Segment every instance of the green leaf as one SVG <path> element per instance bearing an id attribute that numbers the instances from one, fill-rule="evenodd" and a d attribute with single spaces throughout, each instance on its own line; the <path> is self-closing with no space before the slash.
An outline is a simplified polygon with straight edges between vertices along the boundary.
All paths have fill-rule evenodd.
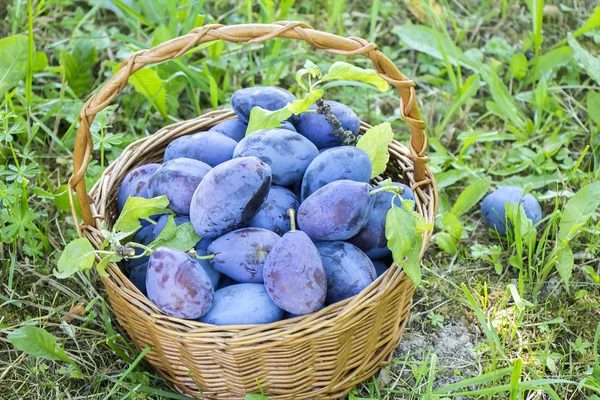
<path id="1" fill-rule="evenodd" d="M 12 87 L 16 85 L 21 80 L 25 78 L 27 69 L 28 59 L 28 37 L 23 35 L 15 35 L 0 39 L 0 99 L 4 97 L 5 93 Z"/>
<path id="2" fill-rule="evenodd" d="M 467 187 L 458 197 L 452 209 L 452 212 L 455 216 L 460 217 L 468 211 L 479 202 L 479 201 L 487 192 L 491 183 L 491 178 L 487 177 L 476 181 Z"/>
<path id="3" fill-rule="evenodd" d="M 451 235 L 445 232 L 440 232 L 435 235 L 435 242 L 437 246 L 445 252 L 449 254 L 455 254 L 458 250 L 457 246 L 456 241 Z"/>
<path id="4" fill-rule="evenodd" d="M 301 99 L 296 100 L 286 105 L 286 108 L 296 115 L 308 111 L 311 106 L 319 99 L 324 95 L 324 91 L 322 89 L 318 89 L 310 92 Z"/>
<path id="5" fill-rule="evenodd" d="M 561 177 L 556 173 L 550 173 L 548 174 L 537 175 L 521 176 L 513 176 L 509 178 L 503 180 L 497 183 L 498 187 L 510 186 L 514 186 L 523 187 L 530 186 L 534 189 L 539 189 L 548 185 L 559 182 L 561 181 Z"/>
<path id="6" fill-rule="evenodd" d="M 307 75 L 310 75 L 312 79 L 318 78 L 318 79 L 322 78 L 322 73 L 320 69 L 316 64 L 309 60 L 306 60 L 303 68 L 296 72 L 295 78 L 300 87 L 308 91 L 309 89 L 303 81 L 302 78 Z"/>
<path id="7" fill-rule="evenodd" d="M 28 355 L 49 360 L 58 360 L 66 362 L 73 366 L 81 374 L 79 369 L 76 364 L 57 343 L 54 336 L 42 328 L 31 326 L 23 326 L 8 334 L 7 338 L 11 344 Z"/>
<path id="8" fill-rule="evenodd" d="M 568 41 L 569 45 L 573 48 L 575 59 L 580 63 L 582 67 L 589 76 L 595 80 L 597 84 L 600 84 L 600 59 L 596 58 L 586 50 L 571 36 L 569 36 Z"/>
<path id="9" fill-rule="evenodd" d="M 262 394 L 248 394 L 243 398 L 246 400 L 269 400 L 269 397 L 266 396 Z"/>
<path id="10" fill-rule="evenodd" d="M 480 80 L 479 75 L 475 74 L 468 78 L 460 89 L 458 96 L 454 100 L 451 106 L 445 115 L 442 121 L 435 129 L 440 132 L 444 130 L 445 127 L 455 113 L 470 99 L 476 94 L 480 87 Z"/>
<path id="11" fill-rule="evenodd" d="M 168 116 L 166 98 L 166 94 L 165 83 L 154 69 L 149 68 L 145 68 L 138 71 L 129 78 L 129 81 L 137 92 L 141 94 L 152 103 L 152 104 L 159 112 L 165 120 Z"/>
<path id="12" fill-rule="evenodd" d="M 595 7 L 594 10 L 593 14 L 589 17 L 588 21 L 583 26 L 573 33 L 573 37 L 575 38 L 593 29 L 600 27 L 600 7 Z"/>
<path id="13" fill-rule="evenodd" d="M 106 255 L 96 266 L 98 273 L 101 277 L 105 277 L 105 278 L 109 276 L 107 272 L 106 271 L 106 267 L 111 261 L 113 262 L 117 262 L 121 260 L 120 256 L 119 258 L 116 254 L 114 255 Z"/>
<path id="14" fill-rule="evenodd" d="M 439 189 L 447 187 L 452 185 L 470 175 L 472 173 L 467 169 L 452 169 L 452 170 L 438 174 L 436 178 L 438 187 Z"/>
<path id="15" fill-rule="evenodd" d="M 372 85 L 383 92 L 387 91 L 389 87 L 388 83 L 382 78 L 378 74 L 375 70 L 369 69 L 364 69 L 345 62 L 338 62 L 333 63 L 326 75 L 320 80 L 323 82 L 331 80 L 344 80 L 364 82 Z"/>
<path id="16" fill-rule="evenodd" d="M 77 272 L 92 268 L 94 263 L 95 257 L 94 248 L 87 238 L 78 238 L 69 243 L 65 248 L 58 261 L 57 266 L 59 268 L 54 270 L 54 275 L 58 278 L 66 278 L 76 273 Z"/>
<path id="17" fill-rule="evenodd" d="M 586 225 L 588 221 L 597 210 L 600 205 L 600 180 L 587 185 L 582 188 L 572 197 L 567 202 L 561 214 L 558 236 L 558 240 L 562 242 L 572 240 L 579 232 L 582 227 Z"/>
<path id="18" fill-rule="evenodd" d="M 566 287 L 568 288 L 569 281 L 571 277 L 574 264 L 574 256 L 571 247 L 567 244 L 559 248 L 557 255 L 556 267 L 559 274 L 564 281 Z"/>
<path id="19" fill-rule="evenodd" d="M 44 52 L 39 51 L 35 53 L 35 59 L 32 70 L 34 72 L 38 72 L 42 71 L 47 67 L 48 63 L 48 58 Z"/>
<path id="20" fill-rule="evenodd" d="M 178 226 L 176 224 L 172 215 L 170 215 L 164 228 L 158 236 L 147 247 L 154 249 L 163 246 L 170 247 L 180 251 L 186 252 L 195 246 L 201 239 L 199 235 L 195 231 L 191 223 L 187 222 Z"/>
<path id="21" fill-rule="evenodd" d="M 430 225 L 425 223 L 424 218 L 412 209 L 414 203 L 410 201 L 403 201 L 401 207 L 393 206 L 388 212 L 386 218 L 386 237 L 388 241 L 388 247 L 391 251 L 395 263 L 403 268 L 408 277 L 412 280 L 414 285 L 417 286 L 421 283 L 421 269 L 419 255 L 422 242 L 422 233 L 426 230 L 431 229 Z"/>
<path id="22" fill-rule="evenodd" d="M 539 77 L 569 63 L 571 61 L 573 54 L 573 49 L 568 46 L 562 46 L 546 53 L 538 58 L 536 62 L 537 64 L 537 73 Z"/>
<path id="23" fill-rule="evenodd" d="M 526 56 L 522 53 L 517 53 L 511 58 L 510 65 L 510 71 L 512 75 L 515 79 L 520 80 L 524 78 L 527 72 L 528 66 L 528 62 Z"/>
<path id="24" fill-rule="evenodd" d="M 262 129 L 279 128 L 282 121 L 287 119 L 293 115 L 292 111 L 287 108 L 283 108 L 278 110 L 272 111 L 266 110 L 260 107 L 256 106 L 251 109 L 248 125 L 246 132 L 246 136 L 254 132 Z"/>
<path id="25" fill-rule="evenodd" d="M 95 80 L 93 73 L 93 67 L 97 60 L 96 49 L 91 41 L 85 40 L 77 40 L 72 52 L 61 51 L 61 65 L 64 69 L 65 77 L 68 85 L 78 97 L 82 97 L 88 94 L 91 90 Z"/>
<path id="26" fill-rule="evenodd" d="M 456 241 L 460 240 L 462 233 L 464 229 L 457 216 L 450 212 L 451 213 L 443 213 L 441 219 L 442 224 L 445 231 L 451 235 Z"/>
<path id="27" fill-rule="evenodd" d="M 389 158 L 388 145 L 393 139 L 394 135 L 390 124 L 386 122 L 372 127 L 364 135 L 360 137 L 356 146 L 366 152 L 371 160 L 372 166 L 372 178 L 377 176 L 385 171 Z"/>
<path id="28" fill-rule="evenodd" d="M 133 233 L 138 230 L 141 226 L 139 219 L 150 221 L 150 216 L 158 214 L 172 214 L 171 210 L 167 208 L 169 201 L 167 196 L 163 196 L 147 199 L 140 197 L 129 197 L 126 202 L 121 213 L 114 226 L 112 231 L 121 232 L 126 232 Z"/>
<path id="29" fill-rule="evenodd" d="M 597 124 L 600 125 L 600 112 L 597 111 L 600 110 L 600 93 L 595 91 L 589 91 L 587 98 L 587 107 L 589 118 Z"/>

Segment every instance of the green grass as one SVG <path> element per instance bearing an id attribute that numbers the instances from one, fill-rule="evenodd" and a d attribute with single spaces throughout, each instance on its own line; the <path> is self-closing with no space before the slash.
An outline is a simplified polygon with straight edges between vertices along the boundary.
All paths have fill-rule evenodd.
<path id="1" fill-rule="evenodd" d="M 72 171 L 72 154 L 78 113 L 91 92 L 105 81 L 127 56 L 208 23 L 230 24 L 300 19 L 321 30 L 374 40 L 405 74 L 417 81 L 417 98 L 428 126 L 430 166 L 438 178 L 441 205 L 434 238 L 423 262 L 423 282 L 416 292 L 413 312 L 402 344 L 389 368 L 356 388 L 349 398 L 443 399 L 462 395 L 475 399 L 585 399 L 600 395 L 598 344 L 600 337 L 600 224 L 597 209 L 588 211 L 589 221 L 568 235 L 565 215 L 583 208 L 583 202 L 565 206 L 574 194 L 600 177 L 600 11 L 590 1 L 569 1 L 558 5 L 536 1 L 440 1 L 430 8 L 425 0 L 418 11 L 413 0 L 412 12 L 393 1 L 182 2 L 173 0 L 82 2 L 67 0 L 26 1 L 11 0 L 1 12 L 0 38 L 24 34 L 14 43 L 0 42 L 0 48 L 16 58 L 9 84 L 2 86 L 6 56 L 0 57 L 0 302 L 0 391 L 2 399 L 106 399 L 181 398 L 147 366 L 115 320 L 96 273 L 83 273 L 65 281 L 51 275 L 63 246 L 76 236 L 65 186 Z M 227 107 L 232 91 L 253 84 L 276 84 L 298 91 L 293 75 L 308 57 L 324 69 L 341 58 L 302 44 L 279 39 L 252 46 L 218 43 L 198 47 L 180 59 L 166 62 L 144 72 L 144 79 L 130 85 L 111 107 L 99 114 L 92 129 L 95 147 L 87 178 L 90 186 L 128 143 L 175 121 L 191 118 L 214 108 Z M 507 183 L 526 187 L 541 201 L 545 218 L 533 231 L 515 214 L 515 230 L 505 239 L 486 231 L 476 202 L 485 192 Z M 324 85 L 326 97 L 347 103 L 368 123 L 391 122 L 398 139 L 407 143 L 409 127 L 400 119 L 396 92 L 381 93 L 362 84 L 342 85 Z M 5 336 L 23 325 L 36 325 L 52 333 L 83 374 L 74 379 L 66 362 L 31 357 L 15 349 Z M 354 56 L 348 61 L 366 68 L 367 60 Z"/>

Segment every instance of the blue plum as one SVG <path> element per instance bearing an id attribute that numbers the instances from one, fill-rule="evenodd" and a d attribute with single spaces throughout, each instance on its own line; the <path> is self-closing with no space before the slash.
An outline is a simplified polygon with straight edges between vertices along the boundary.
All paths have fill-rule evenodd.
<path id="1" fill-rule="evenodd" d="M 228 232 L 248 225 L 263 204 L 271 186 L 271 167 L 256 157 L 244 157 L 227 161 L 215 167 L 208 172 L 194 193 L 190 209 L 190 220 L 197 234 L 204 239 L 214 239 Z"/>
<path id="2" fill-rule="evenodd" d="M 374 195 L 375 201 L 367 222 L 363 229 L 347 241 L 356 246 L 366 253 L 369 258 L 374 259 L 378 259 L 390 255 L 391 253 L 387 246 L 387 239 L 385 235 L 386 218 L 391 205 L 392 199 L 396 194 L 384 191 Z M 403 188 L 403 193 L 393 201 L 396 206 L 401 206 L 402 200 L 409 200 L 414 201 L 414 195 L 411 189 L 407 186 L 403 184 L 394 182 L 393 186 Z"/>
<path id="3" fill-rule="evenodd" d="M 265 261 L 263 269 L 265 286 L 270 297 L 277 306 L 290 313 L 300 315 L 308 314 L 319 309 L 323 306 L 326 296 L 327 286 L 326 275 L 322 260 L 314 244 L 304 232 L 296 230 L 292 227 L 272 248 Z"/>
<path id="4" fill-rule="evenodd" d="M 277 321 L 282 319 L 284 315 L 284 311 L 275 305 L 268 295 L 263 284 L 251 283 L 236 284 L 220 289 L 215 292 L 213 306 L 207 314 L 199 320 L 202 322 L 217 325 L 235 325 L 258 324 L 264 324 Z"/>
<path id="5" fill-rule="evenodd" d="M 148 297 L 156 306 L 166 314 L 179 318 L 196 319 L 205 315 L 213 305 L 214 288 L 208 275 L 189 254 L 166 247 L 158 247 L 149 258 L 146 280 L 146 285 Z"/>
<path id="6" fill-rule="evenodd" d="M 481 211 L 484 221 L 488 227 L 492 228 L 501 235 L 506 235 L 506 226 L 511 222 L 507 222 L 505 206 L 506 203 L 520 203 L 522 205 L 526 215 L 534 224 L 538 223 L 542 218 L 542 211 L 539 203 L 532 194 L 528 193 L 524 195 L 523 189 L 519 187 L 509 186 L 499 188 L 484 198 L 481 204 Z"/>
<path id="7" fill-rule="evenodd" d="M 371 262 L 373 262 L 374 268 L 375 268 L 377 277 L 381 276 L 389 267 L 389 265 L 385 262 L 381 260 L 375 260 Z"/>
<path id="8" fill-rule="evenodd" d="M 213 268 L 209 261 L 205 259 L 201 259 L 195 258 L 195 261 L 202 267 L 209 277 L 213 286 L 215 289 L 218 287 L 222 277 L 221 273 Z M 196 254 L 199 256 L 206 256 L 207 254 L 206 250 L 196 250 Z"/>
<path id="9" fill-rule="evenodd" d="M 332 135 L 332 129 L 330 125 L 327 121 L 324 115 L 313 112 L 306 112 L 299 115 L 299 119 L 296 125 L 296 130 L 301 134 L 308 138 L 312 142 L 320 149 L 338 146 L 341 144 L 340 138 Z M 350 131 L 357 136 L 360 128 L 360 121 L 356 114 L 346 105 L 333 101 L 325 101 L 325 103 L 330 105 L 333 113 L 337 118 L 341 124 L 343 129 Z M 316 110 L 316 106 L 312 105 L 310 110 Z"/>
<path id="10" fill-rule="evenodd" d="M 248 123 L 250 113 L 253 107 L 257 106 L 270 111 L 274 111 L 285 107 L 287 103 L 295 101 L 296 97 L 288 91 L 282 88 L 271 86 L 256 86 L 238 90 L 234 92 L 231 98 L 232 108 L 237 115 L 244 123 Z M 297 121 L 297 117 L 293 115 L 290 119 L 294 122 Z"/>
<path id="11" fill-rule="evenodd" d="M 164 161 L 181 158 L 187 158 L 200 161 L 213 167 L 231 159 L 237 143 L 236 141 L 216 131 L 207 131 L 181 137 L 171 142 L 165 150 Z"/>
<path id="12" fill-rule="evenodd" d="M 263 283 L 263 267 L 265 259 L 273 246 L 280 238 L 277 234 L 269 230 L 258 228 L 243 228 L 228 233 L 216 239 L 208 246 L 207 254 L 213 254 L 214 258 L 208 261 L 212 267 L 218 271 L 241 283 Z"/>
<path id="13" fill-rule="evenodd" d="M 282 123 L 281 121 L 280 128 L 283 129 L 284 129 L 292 131 L 297 132 L 295 127 L 291 122 L 287 121 L 283 121 Z"/>
<path id="14" fill-rule="evenodd" d="M 199 251 L 206 250 L 212 241 L 212 239 L 204 238 L 203 238 L 196 244 L 195 249 L 197 251 Z"/>
<path id="15" fill-rule="evenodd" d="M 310 164 L 306 170 L 302 182 L 302 192 L 301 197 L 302 201 L 319 189 L 329 183 L 339 180 L 350 180 L 367 183 L 371 180 L 372 164 L 368 155 L 365 151 L 354 146 L 342 146 L 327 149 L 319 154 Z"/>
<path id="16" fill-rule="evenodd" d="M 274 184 L 285 186 L 293 183 L 301 179 L 306 169 L 310 163 L 318 154 L 318 150 L 313 144 L 300 134 L 288 130 L 275 128 L 276 129 L 264 129 L 252 133 L 239 142 L 234 152 L 234 158 L 249 156 L 254 156 L 258 157 L 271 166 Z"/>
<path id="17" fill-rule="evenodd" d="M 129 278 L 132 283 L 145 295 L 147 294 L 146 285 L 146 278 L 147 272 L 148 262 L 139 265 L 133 268 L 129 273 Z"/>
<path id="18" fill-rule="evenodd" d="M 120 186 L 117 198 L 117 205 L 119 212 L 122 211 L 124 205 L 128 197 L 137 197 L 150 198 L 148 191 L 148 185 L 151 177 L 160 166 L 160 164 L 151 163 L 153 164 L 149 164 L 143 165 L 134 169 L 127 174 Z"/>
<path id="19" fill-rule="evenodd" d="M 367 183 L 347 180 L 340 180 L 328 184 L 319 189 L 309 196 L 300 206 L 298 212 L 298 226 L 313 240 L 331 241 L 346 240 L 357 234 L 367 223 L 374 201 L 374 196 L 370 195 L 371 186 Z"/>
<path id="20" fill-rule="evenodd" d="M 321 256 L 326 273 L 327 285 L 327 291 L 326 304 L 332 304 L 353 296 L 357 294 L 375 280 L 377 276 L 375 268 L 371 260 L 359 249 L 355 246 L 345 242 L 338 241 L 336 242 L 322 242 L 315 245 Z"/>
<path id="21" fill-rule="evenodd" d="M 209 132 L 218 132 L 238 142 L 245 137 L 247 126 L 245 123 L 238 118 L 233 118 L 219 123 L 209 129 Z"/>
<path id="22" fill-rule="evenodd" d="M 270 190 L 264 203 L 258 212 L 250 222 L 250 226 L 254 227 L 263 228 L 274 232 L 279 235 L 281 235 L 290 230 L 290 221 L 288 215 L 288 210 L 291 209 L 297 210 L 300 204 L 296 195 L 289 190 L 283 187 L 273 185 Z"/>
<path id="23" fill-rule="evenodd" d="M 211 169 L 209 165 L 197 160 L 186 158 L 178 158 L 167 161 L 155 172 L 150 181 L 149 186 L 149 192 L 152 197 L 166 195 L 169 201 L 169 208 L 178 214 L 189 215 L 190 209 L 190 205 L 194 192 L 204 177 Z"/>

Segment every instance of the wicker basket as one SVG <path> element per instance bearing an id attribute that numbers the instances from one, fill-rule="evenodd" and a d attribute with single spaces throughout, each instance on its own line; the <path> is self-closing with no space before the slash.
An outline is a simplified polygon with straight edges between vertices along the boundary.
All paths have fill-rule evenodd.
<path id="1" fill-rule="evenodd" d="M 345 395 L 358 383 L 373 375 L 388 362 L 408 320 L 414 287 L 401 268 L 392 267 L 358 295 L 309 315 L 263 325 L 230 326 L 222 327 L 166 316 L 134 287 L 114 263 L 107 267 L 109 276 L 102 279 L 118 320 L 139 349 L 152 345 L 145 360 L 184 393 L 203 398 L 236 399 L 258 391 L 257 382 L 271 399 L 339 398 Z M 303 40 L 315 47 L 346 56 L 361 55 L 368 57 L 381 76 L 400 91 L 401 113 L 411 127 L 410 149 L 395 141 L 389 145 L 391 156 L 387 169 L 379 179 L 390 177 L 408 184 L 415 190 L 417 210 L 431 223 L 437 209 L 437 192 L 434 178 L 425 163 L 426 137 L 414 95 L 414 86 L 375 45 L 359 38 L 345 38 L 317 31 L 302 22 L 279 22 L 266 25 L 252 24 L 231 26 L 211 25 L 195 29 L 185 35 L 148 50 L 137 52 L 124 62 L 118 72 L 94 95 L 86 102 L 80 115 L 74 155 L 74 173 L 69 182 L 69 187 L 75 189 L 84 221 L 77 228 L 80 236 L 88 238 L 97 249 L 104 240 L 98 228 L 104 219 L 111 225 L 117 216 L 116 197 L 121 180 L 132 169 L 148 162 L 160 162 L 166 146 L 177 137 L 206 129 L 236 115 L 230 110 L 213 111 L 192 120 L 176 123 L 132 144 L 111 164 L 88 194 L 86 190 L 84 176 L 93 149 L 89 128 L 96 114 L 103 109 L 122 91 L 131 75 L 144 66 L 179 57 L 200 43 L 218 40 L 246 43 L 254 43 L 277 37 Z M 430 236 L 425 234 L 421 258 Z M 370 126 L 363 122 L 360 129 L 364 133 Z M 70 191 L 73 214 L 77 221 L 73 199 Z"/>

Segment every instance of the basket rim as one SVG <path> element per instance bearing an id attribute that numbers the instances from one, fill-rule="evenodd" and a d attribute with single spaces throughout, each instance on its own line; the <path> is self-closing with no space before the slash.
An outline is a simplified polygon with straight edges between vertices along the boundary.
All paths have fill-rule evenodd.
<path id="1" fill-rule="evenodd" d="M 109 277 L 101 277 L 105 288 L 114 292 L 134 303 L 152 320 L 174 334 L 202 338 L 204 333 L 226 332 L 226 342 L 239 341 L 243 342 L 265 336 L 302 334 L 306 336 L 306 326 L 315 327 L 310 331 L 315 331 L 335 325 L 334 322 L 351 314 L 359 305 L 367 303 L 374 297 L 383 295 L 405 279 L 409 279 L 402 268 L 394 263 L 380 276 L 358 294 L 342 301 L 329 305 L 318 311 L 305 315 L 265 324 L 254 324 L 218 326 L 197 321 L 169 316 L 163 313 L 129 281 L 116 263 L 109 263 L 106 269 Z M 154 133 L 130 143 L 123 151 L 106 169 L 90 191 L 90 201 L 97 227 L 85 226 L 81 235 L 88 238 L 96 249 L 105 240 L 100 231 L 100 226 L 103 220 L 109 220 L 106 211 L 106 203 L 96 204 L 101 200 L 106 200 L 115 166 L 129 170 L 135 166 L 142 165 L 136 157 L 132 157 L 130 153 L 147 152 L 151 145 L 166 143 L 177 137 L 206 130 L 220 122 L 235 117 L 235 113 L 229 109 L 220 109 L 203 114 L 195 118 L 181 121 L 162 127 Z M 437 190 L 435 177 L 427 165 L 426 174 L 428 181 L 422 182 L 411 182 L 417 196 L 419 213 L 427 219 L 433 220 L 437 211 Z M 394 157 L 402 157 L 406 163 L 411 164 L 410 150 L 394 139 L 389 148 Z M 421 190 L 423 186 L 431 188 L 432 199 L 427 199 L 433 203 L 426 208 L 420 208 L 420 196 L 425 196 Z M 428 244 L 432 231 L 423 232 L 423 242 L 419 258 L 420 263 Z M 367 123 L 361 120 L 361 130 L 366 130 L 371 126 Z M 409 167 L 404 172 L 404 181 L 411 172 Z M 410 281 L 411 299 L 415 289 Z M 199 124 L 202 128 L 194 129 Z M 213 337 L 212 344 L 217 340 Z"/>

